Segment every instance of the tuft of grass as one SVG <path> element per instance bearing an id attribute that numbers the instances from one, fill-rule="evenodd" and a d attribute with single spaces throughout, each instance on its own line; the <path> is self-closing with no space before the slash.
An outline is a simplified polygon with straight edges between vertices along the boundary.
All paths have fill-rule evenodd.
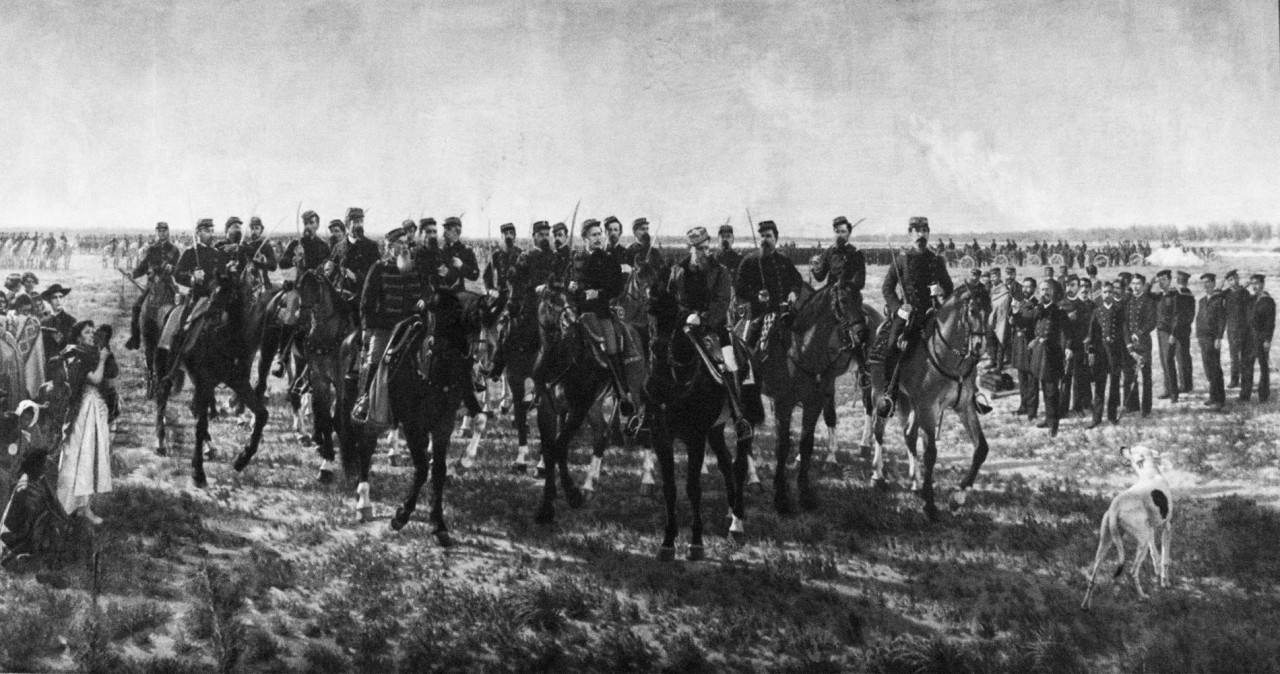
<path id="1" fill-rule="evenodd" d="M 60 648 L 58 637 L 67 633 L 79 602 L 68 592 L 55 590 L 31 583 L 15 583 L 4 589 L 9 599 L 4 609 L 4 618 L 0 620 L 0 669 L 8 671 L 24 671 L 34 669 L 36 660 Z"/>
<path id="2" fill-rule="evenodd" d="M 348 658 L 339 650 L 322 642 L 312 641 L 305 645 L 301 654 L 302 659 L 305 664 L 304 670 L 318 674 L 342 674 L 353 670 Z"/>
<path id="3" fill-rule="evenodd" d="M 149 631 L 168 623 L 172 615 L 172 611 L 162 604 L 151 600 L 145 600 L 129 604 L 117 602 L 108 603 L 102 613 L 102 626 L 111 642 L 132 638 L 141 643 L 146 643 Z"/>

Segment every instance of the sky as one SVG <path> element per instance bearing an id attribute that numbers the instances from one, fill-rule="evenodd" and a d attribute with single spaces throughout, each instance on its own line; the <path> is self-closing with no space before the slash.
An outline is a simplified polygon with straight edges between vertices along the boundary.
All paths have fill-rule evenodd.
<path id="1" fill-rule="evenodd" d="M 910 215 L 929 216 L 935 232 L 1278 220 L 1280 196 L 1280 21 L 1275 0 L 947 0 L 623 2 L 562 0 L 393 2 L 334 0 L 247 1 L 25 0 L 0 6 L 0 196 L 0 229 L 37 226 L 57 228 L 148 228 L 161 219 L 182 230 L 202 217 L 261 216 L 271 234 L 294 230 L 297 211 L 314 209 L 327 221 L 361 205 L 371 231 L 386 231 L 408 217 L 461 215 L 467 236 L 485 236 L 506 221 L 569 220 L 579 200 L 578 220 L 648 216 L 663 236 L 730 221 L 745 236 L 748 215 L 775 220 L 785 236 L 824 236 L 834 215 L 865 219 L 863 233 L 902 232 Z"/>

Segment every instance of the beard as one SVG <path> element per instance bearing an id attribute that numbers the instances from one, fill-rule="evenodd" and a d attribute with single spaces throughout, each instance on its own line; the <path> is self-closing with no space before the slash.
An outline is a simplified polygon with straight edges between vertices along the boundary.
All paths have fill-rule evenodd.
<path id="1" fill-rule="evenodd" d="M 231 243 L 239 243 L 242 238 L 242 233 L 237 231 L 233 231 L 228 233 L 227 238 Z"/>
<path id="2" fill-rule="evenodd" d="M 513 237 L 504 237 L 504 245 L 508 248 L 514 247 L 515 238 Z"/>
<path id="3" fill-rule="evenodd" d="M 927 237 L 919 237 L 915 239 L 915 244 L 917 248 L 922 250 L 928 247 L 928 241 Z"/>
<path id="4" fill-rule="evenodd" d="M 535 242 L 535 246 L 541 250 L 548 253 L 551 249 L 551 244 L 550 240 L 544 239 Z"/>
<path id="5" fill-rule="evenodd" d="M 411 271 L 413 267 L 413 261 L 412 257 L 409 253 L 405 252 L 396 256 L 395 261 L 397 269 L 403 273 L 407 273 Z"/>

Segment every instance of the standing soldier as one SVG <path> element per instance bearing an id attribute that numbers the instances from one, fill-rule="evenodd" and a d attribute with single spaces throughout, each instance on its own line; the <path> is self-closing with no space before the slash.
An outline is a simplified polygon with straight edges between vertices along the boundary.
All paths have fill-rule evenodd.
<path id="1" fill-rule="evenodd" d="M 735 234 L 732 225 L 726 223 L 720 226 L 718 232 L 719 246 L 712 254 L 714 260 L 727 269 L 730 275 L 731 283 L 736 284 L 739 267 L 744 256 L 734 249 Z"/>
<path id="2" fill-rule="evenodd" d="M 444 243 L 442 247 L 442 251 L 445 264 L 449 267 L 444 283 L 445 288 L 456 291 L 464 290 L 466 281 L 474 281 L 480 278 L 480 270 L 474 252 L 460 241 L 462 225 L 459 217 L 448 217 L 444 223 Z"/>
<path id="3" fill-rule="evenodd" d="M 326 267 L 327 274 L 331 275 L 337 274 L 339 281 L 338 286 L 346 299 L 358 308 L 359 302 L 368 272 L 380 258 L 379 247 L 364 235 L 364 213 L 362 208 L 350 207 L 346 216 L 346 236 L 333 247 L 330 260 Z"/>
<path id="4" fill-rule="evenodd" d="M 1232 388 L 1240 386 L 1240 366 L 1243 361 L 1243 346 L 1248 334 L 1248 309 L 1251 298 L 1247 290 L 1239 284 L 1238 270 L 1231 270 L 1224 276 L 1226 316 L 1227 325 L 1226 332 L 1231 362 L 1230 378 L 1227 387 Z"/>
<path id="5" fill-rule="evenodd" d="M 989 362 L 986 371 L 997 372 L 1001 370 L 1004 357 L 1003 351 L 1008 350 L 1008 331 L 1010 314 L 1012 303 L 1012 296 L 1007 285 L 1003 281 L 1000 267 L 992 267 L 988 273 L 992 305 L 992 312 L 989 318 L 986 343 Z"/>
<path id="6" fill-rule="evenodd" d="M 1250 277 L 1249 291 L 1253 296 L 1248 308 L 1248 336 L 1243 353 L 1241 376 L 1240 401 L 1250 400 L 1253 388 L 1253 370 L 1255 361 L 1260 368 L 1257 389 L 1259 402 L 1266 403 L 1269 399 L 1269 351 L 1275 325 L 1275 302 L 1265 290 L 1265 275 L 1256 273 Z"/>
<path id="7" fill-rule="evenodd" d="M 1125 407 L 1127 411 L 1140 411 L 1143 418 L 1149 417 L 1152 405 L 1152 353 L 1151 332 L 1156 328 L 1156 299 L 1151 293 L 1142 274 L 1134 273 L 1130 282 L 1131 295 L 1127 301 L 1126 314 L 1126 326 L 1129 332 L 1128 350 L 1134 365 L 1126 372 L 1125 389 Z M 1139 401 L 1139 377 L 1140 375 L 1141 397 Z"/>
<path id="8" fill-rule="evenodd" d="M 505 223 L 499 227 L 502 238 L 502 245 L 494 249 L 491 254 L 489 263 L 485 269 L 483 279 L 485 287 L 491 296 L 496 297 L 504 293 L 508 293 L 512 270 L 523 250 L 515 245 L 516 229 L 514 223 Z"/>
<path id="9" fill-rule="evenodd" d="M 1190 274 L 1180 270 L 1176 272 L 1178 305 L 1175 321 L 1173 335 L 1176 341 L 1175 356 L 1178 371 L 1179 387 L 1182 392 L 1190 392 L 1193 388 L 1193 375 L 1190 345 L 1197 303 L 1194 295 L 1188 285 Z"/>
<path id="10" fill-rule="evenodd" d="M 370 421 L 381 424 L 389 423 L 389 406 L 381 402 L 386 400 L 385 391 L 378 391 L 378 405 L 371 405 L 371 387 L 375 372 L 385 353 L 391 332 L 400 321 L 425 310 L 431 291 L 426 279 L 414 266 L 410 251 L 411 244 L 404 229 L 395 229 L 387 234 L 388 256 L 371 267 L 361 296 L 360 309 L 364 332 L 363 338 L 364 352 L 360 362 L 360 396 L 354 404 L 351 414 L 352 419 L 358 423 Z"/>
<path id="11" fill-rule="evenodd" d="M 1060 286 L 1057 280 L 1047 279 L 1041 284 L 1039 303 L 1035 305 L 1032 315 L 1034 323 L 1034 337 L 1030 349 L 1030 371 L 1039 383 L 1039 387 L 1044 399 L 1044 417 L 1035 427 L 1048 429 L 1050 437 L 1056 437 L 1062 412 L 1060 394 L 1065 363 L 1074 355 L 1071 347 L 1064 338 L 1068 318 L 1063 309 L 1056 304 L 1060 295 Z M 1034 417 L 1034 398 L 1030 413 Z"/>
<path id="12" fill-rule="evenodd" d="M 569 285 L 581 322 L 605 356 L 614 379 L 622 416 L 631 416 L 634 412 L 629 395 L 623 358 L 622 337 L 610 304 L 622 292 L 625 278 L 618 263 L 604 250 L 605 240 L 599 220 L 589 219 L 583 223 L 581 234 L 587 246 L 587 251 L 581 258 L 581 265 Z"/>
<path id="13" fill-rule="evenodd" d="M 1216 412 L 1222 411 L 1226 401 L 1224 378 L 1221 362 L 1221 343 L 1226 327 L 1226 299 L 1225 292 L 1216 288 L 1216 279 L 1214 273 L 1204 273 L 1200 277 L 1204 290 L 1204 295 L 1199 299 L 1195 322 L 1195 333 L 1200 346 L 1202 358 L 1202 364 L 1209 389 L 1209 395 L 1206 405 Z"/>
<path id="14" fill-rule="evenodd" d="M 1080 283 L 1077 275 L 1069 274 L 1065 276 L 1065 294 L 1055 303 L 1064 315 L 1063 331 L 1064 365 L 1060 380 L 1058 417 L 1064 417 L 1070 412 L 1083 412 L 1091 407 L 1087 398 L 1081 389 L 1088 389 L 1087 365 L 1084 344 L 1090 320 L 1092 307 L 1079 297 Z"/>
<path id="15" fill-rule="evenodd" d="M 632 222 L 633 236 L 636 240 L 627 248 L 627 256 L 631 265 L 648 265 L 657 272 L 659 278 L 665 277 L 667 273 L 667 266 L 661 255 L 660 251 L 654 250 L 649 223 L 645 217 L 639 217 Z"/>
<path id="16" fill-rule="evenodd" d="M 1085 344 L 1093 382 L 1092 403 L 1092 420 L 1088 428 L 1092 429 L 1101 424 L 1104 404 L 1108 420 L 1113 424 L 1118 423 L 1120 402 L 1121 379 L 1126 371 L 1127 354 L 1126 349 L 1128 331 L 1125 324 L 1126 315 L 1125 306 L 1119 300 L 1125 290 L 1120 281 L 1102 284 L 1103 295 L 1093 311 Z"/>
<path id="17" fill-rule="evenodd" d="M 1028 276 L 1022 281 L 1021 296 L 1012 301 L 1010 323 L 1012 334 L 1012 342 L 1010 351 L 1011 361 L 1019 375 L 1019 384 L 1020 404 L 1014 414 L 1025 415 L 1030 419 L 1034 419 L 1038 410 L 1039 384 L 1031 369 L 1030 349 L 1034 338 L 1035 315 L 1037 304 L 1035 300 L 1038 283 L 1033 277 Z"/>
<path id="18" fill-rule="evenodd" d="M 1179 301 L 1178 295 L 1171 286 L 1172 273 L 1168 268 L 1157 272 L 1156 279 L 1161 292 L 1156 297 L 1156 326 L 1158 350 L 1163 377 L 1164 389 L 1159 399 L 1167 399 L 1174 403 L 1179 401 L 1179 382 L 1176 355 L 1176 340 L 1174 333 Z"/>
<path id="19" fill-rule="evenodd" d="M 169 225 L 165 222 L 158 222 L 155 228 L 157 238 L 146 250 L 137 266 L 132 270 L 131 277 L 137 279 L 145 275 L 148 279 L 148 287 L 133 305 L 131 312 L 131 333 L 124 347 L 130 350 L 139 349 L 141 340 L 140 317 L 144 304 L 151 298 L 151 306 L 158 308 L 157 316 L 163 316 L 164 308 L 174 305 L 176 289 L 172 276 L 181 254 L 177 247 L 169 238 Z"/>
<path id="20" fill-rule="evenodd" d="M 836 239 L 835 243 L 824 252 L 813 267 L 812 276 L 816 281 L 824 281 L 850 293 L 851 297 L 840 302 L 843 306 L 857 307 L 844 318 L 842 340 L 845 346 L 853 351 L 859 363 L 863 365 L 862 346 L 866 341 L 866 324 L 862 309 L 862 291 L 865 284 L 866 272 L 865 254 L 849 242 L 852 227 L 845 216 L 837 216 L 832 224 Z"/>
<path id="21" fill-rule="evenodd" d="M 757 230 L 760 236 L 760 249 L 747 254 L 741 263 L 735 289 L 739 301 L 750 301 L 750 323 L 746 338 L 747 345 L 757 351 L 762 360 L 767 358 L 769 336 L 778 317 L 795 299 L 804 285 L 804 281 L 793 263 L 785 256 L 777 252 L 778 230 L 773 221 L 766 220 L 759 223 Z"/>
<path id="22" fill-rule="evenodd" d="M 898 389 L 898 364 L 903 355 L 909 354 L 919 339 L 926 317 L 934 299 L 945 300 L 955 290 L 944 260 L 928 248 L 929 226 L 927 217 L 910 217 L 908 228 L 908 238 L 913 244 L 912 248 L 895 256 L 882 284 L 882 294 L 886 304 L 890 323 L 888 345 L 884 359 L 885 376 L 887 383 L 884 395 L 876 404 L 876 413 L 883 418 L 890 416 L 894 408 Z M 905 342 L 905 348 L 899 349 L 899 341 Z"/>

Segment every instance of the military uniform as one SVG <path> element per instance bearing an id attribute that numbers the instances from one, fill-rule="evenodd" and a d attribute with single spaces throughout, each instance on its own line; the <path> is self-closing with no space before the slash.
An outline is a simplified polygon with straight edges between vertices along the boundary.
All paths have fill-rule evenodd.
<path id="1" fill-rule="evenodd" d="M 744 258 L 744 256 L 732 247 L 726 248 L 722 246 L 715 248 L 712 252 L 712 259 L 722 266 L 728 271 L 731 284 L 736 284 L 739 268 Z"/>
<path id="2" fill-rule="evenodd" d="M 455 291 L 465 290 L 465 282 L 479 280 L 480 274 L 478 262 L 473 251 L 459 241 L 444 244 L 441 248 L 443 262 L 449 268 L 443 279 L 442 287 Z M 462 263 L 460 267 L 455 267 L 452 261 L 456 258 Z"/>
<path id="3" fill-rule="evenodd" d="M 1093 387 L 1092 400 L 1093 427 L 1101 423 L 1104 405 L 1108 420 L 1117 424 L 1119 416 L 1121 381 L 1128 369 L 1126 307 L 1121 301 L 1103 298 L 1099 300 L 1092 313 L 1084 346 L 1087 353 Z"/>
<path id="4" fill-rule="evenodd" d="M 767 346 L 767 337 L 761 333 L 766 315 L 779 312 L 790 294 L 799 293 L 804 286 L 804 281 L 793 263 L 785 256 L 777 252 L 766 254 L 759 249 L 746 255 L 740 265 L 735 287 L 736 294 L 740 301 L 748 302 L 750 307 L 750 325 L 746 338 L 748 345 L 754 348 L 763 340 Z M 762 301 L 759 296 L 761 290 L 767 291 L 767 298 Z"/>
<path id="5" fill-rule="evenodd" d="M 279 269 L 288 269 L 293 268 L 297 270 L 295 280 L 308 271 L 318 270 L 322 269 L 324 262 L 330 259 L 332 252 L 328 244 L 318 236 L 304 234 L 302 237 L 289 243 L 279 261 Z"/>
<path id="6" fill-rule="evenodd" d="M 1244 358 L 1243 349 L 1248 337 L 1248 310 L 1252 299 L 1247 289 L 1243 287 L 1224 290 L 1227 326 L 1226 331 L 1229 351 L 1231 358 L 1230 380 L 1228 384 L 1228 388 L 1240 386 L 1240 371 Z"/>
<path id="7" fill-rule="evenodd" d="M 1141 295 L 1128 297 L 1126 308 L 1126 325 L 1129 333 L 1128 350 L 1134 365 L 1125 372 L 1125 407 L 1127 411 L 1140 411 L 1144 418 L 1149 415 L 1152 407 L 1152 353 L 1151 332 L 1156 328 L 1156 298 L 1147 290 Z M 1139 399 L 1139 385 L 1141 389 Z"/>
<path id="8" fill-rule="evenodd" d="M 499 247 L 494 249 L 491 254 L 489 263 L 483 273 L 483 280 L 486 290 L 496 290 L 500 292 L 508 292 L 515 265 L 523 252 L 521 248 L 513 245 L 509 248 L 505 247 Z"/>
<path id="9" fill-rule="evenodd" d="M 1035 319 L 1038 303 L 1033 301 L 1026 301 L 1010 316 L 1011 338 L 1010 358 L 1012 364 L 1019 373 L 1019 386 L 1020 404 L 1015 413 L 1021 415 L 1027 415 L 1029 419 L 1035 417 L 1039 398 L 1039 382 L 1031 368 L 1031 345 L 1034 340 Z"/>
<path id="10" fill-rule="evenodd" d="M 1264 403 L 1268 401 L 1270 392 L 1269 379 L 1269 349 L 1275 326 L 1275 302 L 1264 290 L 1252 298 L 1247 316 L 1249 332 L 1247 340 L 1243 348 L 1243 357 L 1240 386 L 1240 399 L 1248 402 L 1253 391 L 1253 371 L 1256 362 L 1259 368 L 1259 378 L 1257 384 L 1257 392 L 1259 401 Z"/>
<path id="11" fill-rule="evenodd" d="M 250 268 L 252 277 L 259 283 L 262 288 L 272 288 L 269 273 L 276 271 L 279 267 L 274 248 L 268 240 L 260 238 L 246 240 L 240 245 L 238 259 L 241 269 Z"/>
<path id="12" fill-rule="evenodd" d="M 1071 351 L 1070 357 L 1065 360 L 1059 390 L 1060 416 L 1064 416 L 1069 412 L 1083 412 L 1091 407 L 1090 390 L 1091 378 L 1088 373 L 1087 358 L 1084 346 L 1093 307 L 1089 301 L 1076 298 L 1067 298 L 1056 304 L 1064 315 L 1063 336 L 1064 348 Z"/>
<path id="13" fill-rule="evenodd" d="M 1039 387 L 1044 399 L 1044 418 L 1038 426 L 1050 429 L 1050 436 L 1056 436 L 1062 411 L 1060 403 L 1060 387 L 1066 364 L 1065 351 L 1068 347 L 1066 334 L 1069 318 L 1062 308 L 1054 304 L 1035 303 L 1031 316 L 1034 336 L 1029 351 L 1029 370 L 1039 383 Z M 1029 416 L 1035 416 L 1037 399 L 1033 396 L 1028 412 Z"/>
<path id="14" fill-rule="evenodd" d="M 626 254 L 627 264 L 634 266 L 647 265 L 657 271 L 659 279 L 668 273 L 668 266 L 660 251 L 652 245 L 636 241 L 626 248 Z"/>
<path id="15" fill-rule="evenodd" d="M 1226 295 L 1224 290 L 1217 290 L 1199 298 L 1195 321 L 1195 334 L 1199 344 L 1202 357 L 1202 364 L 1209 389 L 1208 405 L 1222 407 L 1226 401 L 1224 375 L 1221 363 L 1221 354 L 1220 343 L 1226 330 Z"/>
<path id="16" fill-rule="evenodd" d="M 129 349 L 137 349 L 140 344 L 140 327 L 141 313 L 145 304 L 149 302 L 151 306 L 157 309 L 157 315 L 162 316 L 167 307 L 172 307 L 176 301 L 176 289 L 173 279 L 173 274 L 181 256 L 181 252 L 173 242 L 168 240 L 162 241 L 157 240 L 147 248 L 142 258 L 132 271 L 131 276 L 134 280 L 146 275 L 149 279 L 148 287 L 135 302 L 131 310 L 131 332 L 125 346 Z"/>
<path id="17" fill-rule="evenodd" d="M 1178 373 L 1179 387 L 1182 392 L 1190 392 L 1193 388 L 1193 370 L 1190 346 L 1197 304 L 1196 299 L 1190 288 L 1180 286 L 1177 290 L 1178 301 L 1173 334 L 1175 341 L 1175 356 Z"/>
<path id="18" fill-rule="evenodd" d="M 902 356 L 909 354 L 918 340 L 933 299 L 931 287 L 936 284 L 941 288 L 944 299 L 952 294 L 954 286 L 943 259 L 926 247 L 922 249 L 914 248 L 896 256 L 885 276 L 882 286 L 882 295 L 885 300 L 889 323 L 889 340 L 884 363 L 885 377 L 888 382 L 884 397 L 877 404 L 877 412 L 883 417 L 888 417 L 897 393 L 897 364 Z M 905 304 L 911 304 L 912 311 L 906 318 L 899 313 Z M 899 340 L 906 341 L 906 348 L 899 352 Z"/>
<path id="19" fill-rule="evenodd" d="M 1174 332 L 1178 309 L 1179 299 L 1176 292 L 1171 288 L 1156 296 L 1156 327 L 1158 350 L 1163 375 L 1164 389 L 1160 399 L 1167 398 L 1176 403 L 1179 399 L 1179 382 L 1176 355 L 1177 350 Z"/>
<path id="20" fill-rule="evenodd" d="M 532 317 L 536 316 L 538 301 L 536 287 L 550 282 L 557 277 L 557 260 L 554 252 L 533 246 L 519 255 L 512 269 L 510 282 L 512 290 L 513 310 L 513 317 L 527 316 Z"/>
<path id="21" fill-rule="evenodd" d="M 838 242 L 824 251 L 817 264 L 811 272 L 814 279 L 818 281 L 827 281 L 841 292 L 849 292 L 853 296 L 847 300 L 846 306 L 856 307 L 850 316 L 845 317 L 843 334 L 846 345 L 856 349 L 866 341 L 865 317 L 862 311 L 863 298 L 862 291 L 865 285 L 866 269 L 865 255 L 852 244 Z"/>
<path id="22" fill-rule="evenodd" d="M 183 252 L 174 273 L 174 278 L 178 285 L 190 289 L 189 298 L 182 310 L 170 312 L 160 337 L 159 348 L 170 349 L 186 322 L 200 317 L 207 309 L 217 276 L 224 270 L 227 262 L 226 256 L 217 248 L 205 245 L 197 241 L 196 245 Z M 196 281 L 195 271 L 203 271 L 203 280 Z"/>
<path id="23" fill-rule="evenodd" d="M 385 404 L 385 377 L 380 378 L 378 395 L 368 396 L 371 379 L 383 359 L 392 331 L 399 322 L 417 313 L 419 301 L 425 303 L 433 292 L 426 278 L 415 268 L 402 272 L 393 259 L 386 259 L 376 263 L 369 271 L 361 297 L 359 308 L 364 327 L 363 340 L 364 351 L 360 369 L 360 390 L 367 393 L 356 405 L 351 415 L 359 422 L 370 421 L 379 424 L 390 424 L 389 405 Z"/>
<path id="24" fill-rule="evenodd" d="M 330 259 L 335 264 L 342 278 L 341 287 L 349 300 L 358 301 L 368 273 L 380 257 L 378 245 L 364 236 L 358 236 L 353 240 L 349 237 L 345 237 L 332 248 Z"/>

